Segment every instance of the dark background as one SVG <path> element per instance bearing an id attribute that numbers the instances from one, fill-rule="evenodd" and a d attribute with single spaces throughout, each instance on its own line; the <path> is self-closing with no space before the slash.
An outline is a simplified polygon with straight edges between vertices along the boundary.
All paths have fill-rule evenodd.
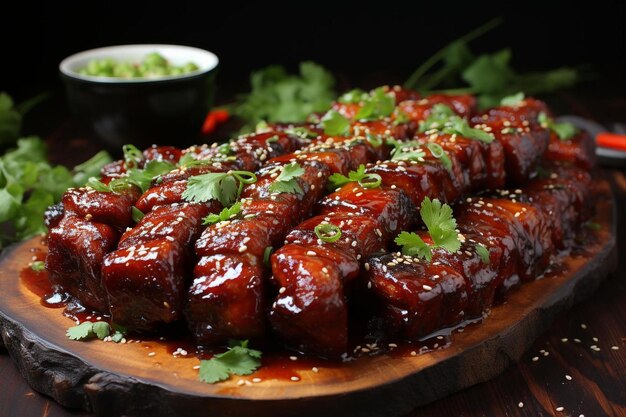
<path id="1" fill-rule="evenodd" d="M 422 62 L 445 44 L 496 16 L 503 16 L 506 23 L 470 45 L 475 52 L 492 52 L 507 46 L 513 49 L 514 66 L 518 71 L 549 69 L 565 65 L 592 67 L 595 77 L 586 83 L 595 93 L 622 96 L 626 89 L 626 63 L 625 2 L 583 2 L 584 7 L 577 7 L 572 1 L 559 4 L 547 1 L 541 2 L 518 1 L 506 6 L 498 3 L 445 1 L 413 2 L 379 2 L 374 8 L 361 1 L 349 7 L 336 3 L 291 2 L 289 7 L 260 2 L 250 5 L 234 2 L 168 2 L 166 6 L 142 1 L 140 6 L 130 6 L 129 2 L 101 3 L 89 8 L 86 2 L 70 5 L 23 3 L 14 6 L 12 13 L 4 13 L 0 34 L 3 40 L 2 61 L 0 68 L 0 91 L 7 91 L 19 101 L 45 90 L 62 91 L 57 71 L 58 63 L 66 56 L 82 50 L 108 45 L 130 43 L 180 43 L 208 49 L 219 55 L 220 63 L 218 99 L 225 100 L 237 92 L 247 90 L 249 71 L 279 62 L 294 70 L 300 61 L 310 59 L 322 64 L 339 76 L 340 89 L 355 86 L 369 87 L 370 80 L 383 80 L 388 83 L 401 82 Z"/>

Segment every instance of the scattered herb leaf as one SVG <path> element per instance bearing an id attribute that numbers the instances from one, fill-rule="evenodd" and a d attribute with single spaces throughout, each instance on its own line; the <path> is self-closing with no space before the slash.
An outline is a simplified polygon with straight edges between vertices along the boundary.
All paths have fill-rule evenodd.
<path id="1" fill-rule="evenodd" d="M 219 222 L 224 221 L 231 219 L 235 216 L 241 212 L 241 202 L 238 201 L 231 206 L 227 207 L 222 210 L 217 214 L 212 213 L 207 216 L 203 219 L 203 224 L 206 225 L 214 224 Z"/>
<path id="2" fill-rule="evenodd" d="M 393 112 L 395 108 L 395 97 L 393 94 L 386 92 L 384 87 L 379 87 L 374 90 L 368 95 L 367 95 L 363 101 L 363 105 L 359 111 L 355 116 L 355 120 L 375 120 L 390 116 Z"/>
<path id="3" fill-rule="evenodd" d="M 483 263 L 488 265 L 490 261 L 490 255 L 488 250 L 485 246 L 481 244 L 476 244 L 475 249 L 477 253 L 480 257 Z"/>
<path id="4" fill-rule="evenodd" d="M 182 195 L 183 199 L 190 202 L 206 202 L 212 200 L 217 200 L 224 206 L 232 206 L 239 198 L 244 184 L 250 184 L 256 182 L 257 178 L 254 173 L 247 171 L 230 171 L 225 173 L 209 173 L 190 177 L 185 190 Z"/>
<path id="5" fill-rule="evenodd" d="M 302 193 L 302 189 L 298 183 L 297 178 L 301 176 L 306 172 L 304 170 L 296 161 L 282 167 L 281 172 L 274 182 L 270 185 L 269 189 L 271 192 L 284 193 Z"/>
<path id="6" fill-rule="evenodd" d="M 358 182 L 363 188 L 376 188 L 380 186 L 382 182 L 381 176 L 377 174 L 369 174 L 365 172 L 365 165 L 361 164 L 356 171 L 350 171 L 347 177 L 341 174 L 337 173 L 332 174 L 329 178 L 329 188 L 335 189 L 351 182 Z"/>
<path id="7" fill-rule="evenodd" d="M 270 266 L 270 258 L 273 252 L 273 247 L 271 246 L 267 246 L 264 251 L 263 260 L 264 265 L 268 267 Z"/>
<path id="8" fill-rule="evenodd" d="M 137 208 L 138 207 L 133 206 L 131 210 L 132 212 L 132 218 L 135 223 L 139 223 L 143 218 L 145 215 L 142 211 Z"/>
<path id="9" fill-rule="evenodd" d="M 232 343 L 228 351 L 216 355 L 209 360 L 200 360 L 199 380 L 209 383 L 214 383 L 226 380 L 232 375 L 248 375 L 254 372 L 260 367 L 261 363 L 260 359 L 262 354 L 260 351 L 248 348 L 248 340 L 244 341 Z"/>
<path id="10" fill-rule="evenodd" d="M 501 107 L 502 106 L 517 106 L 521 104 L 524 100 L 526 95 L 522 92 L 518 92 L 518 93 L 508 96 L 503 97 L 500 102 Z"/>
<path id="11" fill-rule="evenodd" d="M 350 121 L 345 117 L 335 110 L 330 110 L 322 117 L 321 122 L 325 134 L 331 136 L 347 136 L 350 132 Z"/>
<path id="12" fill-rule="evenodd" d="M 578 132 L 577 128 L 573 124 L 566 122 L 558 123 L 553 119 L 548 116 L 545 112 L 541 112 L 538 117 L 538 120 L 542 127 L 547 128 L 556 133 L 560 140 L 565 141 L 570 139 L 574 137 Z"/>
<path id="13" fill-rule="evenodd" d="M 30 265 L 31 270 L 38 272 L 44 271 L 45 269 L 45 263 L 42 261 L 33 261 Z"/>

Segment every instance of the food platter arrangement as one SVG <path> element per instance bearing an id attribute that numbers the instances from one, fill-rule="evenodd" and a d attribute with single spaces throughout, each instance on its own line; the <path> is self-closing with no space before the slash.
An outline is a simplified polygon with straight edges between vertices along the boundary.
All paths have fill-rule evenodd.
<path id="1" fill-rule="evenodd" d="M 595 169 L 594 139 L 567 123 L 558 123 L 544 101 L 518 94 L 507 96 L 498 104 L 480 111 L 473 95 L 425 94 L 396 86 L 383 86 L 370 91 L 353 90 L 339 97 L 326 111 L 312 112 L 303 123 L 266 123 L 225 143 L 178 148 L 172 146 L 124 147 L 124 158 L 104 166 L 85 186 L 71 188 L 44 214 L 48 233 L 3 252 L 0 291 L 7 295 L 0 308 L 2 339 L 31 385 L 65 405 L 84 408 L 100 415 L 237 415 L 248 411 L 260 415 L 308 415 L 349 411 L 354 415 L 395 415 L 492 377 L 516 360 L 558 313 L 593 290 L 613 265 L 615 241 L 612 195 L 607 184 Z"/>

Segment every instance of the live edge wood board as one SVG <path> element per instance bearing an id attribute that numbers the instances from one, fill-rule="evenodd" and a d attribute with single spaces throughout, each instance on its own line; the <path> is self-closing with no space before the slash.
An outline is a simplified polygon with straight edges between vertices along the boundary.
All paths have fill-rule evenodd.
<path id="1" fill-rule="evenodd" d="M 454 332 L 448 347 L 413 356 L 382 354 L 339 365 L 319 363 L 317 374 L 306 361 L 293 362 L 301 381 L 268 378 L 259 383 L 237 386 L 239 378 L 213 385 L 205 384 L 197 380 L 197 357 L 173 357 L 168 345 L 153 341 L 127 344 L 69 341 L 64 330 L 73 323 L 61 314 L 61 310 L 42 307 L 39 298 L 21 284 L 19 277 L 22 270 L 30 261 L 34 250 L 42 250 L 40 237 L 30 240 L 5 250 L 0 261 L 0 330 L 3 343 L 23 375 L 34 389 L 52 397 L 62 405 L 88 410 L 100 416 L 254 416 L 259 417 L 339 415 L 362 416 L 399 416 L 418 406 L 494 377 L 520 358 L 536 337 L 546 330 L 555 316 L 591 293 L 616 264 L 614 202 L 609 184 L 601 179 L 596 182 L 599 196 L 595 222 L 601 225 L 594 243 L 587 247 L 587 256 L 573 256 L 563 259 L 565 273 L 528 283 L 512 292 L 505 303 L 495 307 L 482 323 L 467 327 L 462 333 Z M 251 381 L 255 374 L 243 379 Z"/>

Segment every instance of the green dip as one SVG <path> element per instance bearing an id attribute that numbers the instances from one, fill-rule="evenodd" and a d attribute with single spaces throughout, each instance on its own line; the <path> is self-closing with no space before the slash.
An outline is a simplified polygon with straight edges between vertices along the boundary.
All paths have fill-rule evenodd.
<path id="1" fill-rule="evenodd" d="M 181 75 L 195 71 L 200 68 L 191 61 L 181 66 L 174 66 L 170 62 L 157 52 L 149 53 L 140 63 L 119 62 L 111 58 L 95 59 L 88 62 L 87 66 L 79 70 L 79 74 L 84 75 L 103 77 L 130 78 L 156 78 L 160 77 Z"/>

